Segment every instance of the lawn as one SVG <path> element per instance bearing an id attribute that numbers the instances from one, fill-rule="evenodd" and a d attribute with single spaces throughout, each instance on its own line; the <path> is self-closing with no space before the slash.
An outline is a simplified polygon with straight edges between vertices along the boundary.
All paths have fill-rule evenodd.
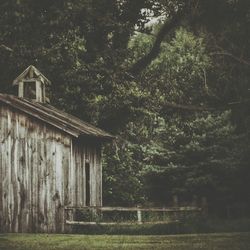
<path id="1" fill-rule="evenodd" d="M 250 233 L 217 233 L 215 234 L 197 234 L 181 235 L 155 236 L 139 236 L 117 235 L 72 235 L 24 234 L 0 234 L 0 249 L 3 250 L 25 250 L 29 249 L 34 250 L 45 250 L 58 249 L 62 250 L 103 249 L 163 249 L 190 250 L 196 249 L 231 250 L 250 250 Z"/>

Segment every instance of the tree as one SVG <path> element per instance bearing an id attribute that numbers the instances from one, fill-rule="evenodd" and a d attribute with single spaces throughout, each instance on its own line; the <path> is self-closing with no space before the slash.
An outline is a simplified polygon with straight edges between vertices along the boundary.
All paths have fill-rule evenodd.
<path id="1" fill-rule="evenodd" d="M 235 121 L 237 132 L 249 139 L 249 108 L 245 103 L 249 86 L 249 36 L 249 1 L 245 0 L 240 1 L 218 0 L 207 1 L 191 0 L 186 1 L 182 0 L 155 1 L 149 0 L 66 0 L 54 1 L 12 0 L 0 2 L 0 91 L 13 93 L 11 85 L 13 78 L 30 64 L 34 64 L 52 81 L 51 92 L 51 103 L 65 110 L 97 125 L 117 135 L 116 149 L 112 147 L 105 149 L 104 180 L 107 201 L 113 203 L 115 198 L 118 202 L 130 204 L 144 200 L 147 196 L 143 192 L 143 172 L 145 161 L 145 153 L 157 146 L 157 150 L 148 155 L 161 154 L 167 159 L 169 147 L 155 132 L 166 128 L 165 134 L 171 137 L 169 133 L 170 118 L 175 126 L 182 132 L 181 121 L 192 127 L 191 132 L 195 134 L 206 125 L 202 121 L 211 121 L 214 125 L 210 131 L 216 139 L 219 127 L 224 126 L 225 114 L 217 110 L 233 109 L 231 118 Z M 248 159 L 248 147 L 246 141 L 236 141 L 239 148 L 243 142 L 247 151 L 232 154 L 236 158 L 240 156 L 241 161 L 240 166 L 244 166 L 243 159 Z M 188 150 L 183 150 L 183 161 L 188 159 Z M 226 165 L 228 154 L 225 159 L 215 158 Z M 225 138 L 221 136 L 217 144 L 219 146 Z M 227 127 L 232 126 L 227 115 Z M 223 150 L 229 150 L 227 145 L 223 145 Z M 227 105 L 236 101 L 238 105 Z M 185 139 L 180 146 L 187 145 Z M 210 149 L 203 144 L 204 151 Z M 201 164 L 198 160 L 192 166 Z M 175 150 L 176 157 L 181 155 Z M 159 20 L 152 25 L 152 20 Z M 234 133 L 231 129 L 228 136 Z"/>

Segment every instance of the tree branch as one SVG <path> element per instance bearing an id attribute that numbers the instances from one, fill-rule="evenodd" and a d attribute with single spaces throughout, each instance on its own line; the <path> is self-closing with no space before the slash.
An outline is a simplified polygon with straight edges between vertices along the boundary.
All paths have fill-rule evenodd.
<path id="1" fill-rule="evenodd" d="M 163 25 L 157 35 L 153 45 L 151 49 L 148 54 L 147 54 L 138 60 L 129 70 L 132 75 L 137 75 L 155 59 L 159 53 L 161 44 L 164 39 L 166 34 L 167 34 L 180 25 L 181 20 L 182 21 L 186 14 L 187 10 L 186 8 L 182 8 L 184 9 L 178 11 L 170 20 L 168 19 Z"/>
<path id="2" fill-rule="evenodd" d="M 188 105 L 179 104 L 167 102 L 165 102 L 163 108 L 164 109 L 169 108 L 182 110 L 189 111 L 216 111 L 216 109 L 211 107 L 202 106 Z"/>
<path id="3" fill-rule="evenodd" d="M 10 48 L 3 44 L 0 44 L 0 49 L 3 49 L 10 52 L 13 52 L 13 49 Z"/>
<path id="4" fill-rule="evenodd" d="M 228 56 L 232 58 L 240 63 L 250 66 L 250 61 L 248 61 L 242 58 L 240 58 L 236 56 L 229 52 L 225 51 L 220 51 L 222 52 L 214 52 L 209 54 L 212 55 L 217 55 Z"/>
<path id="5" fill-rule="evenodd" d="M 165 102 L 163 106 L 162 110 L 169 109 L 169 108 L 174 109 L 193 112 L 202 112 L 204 111 L 213 112 L 221 110 L 231 109 L 235 106 L 246 105 L 250 103 L 250 99 L 245 99 L 247 100 L 244 100 L 236 102 L 232 102 L 215 108 L 215 107 L 200 106 L 190 105 L 177 104 L 175 103 Z"/>
<path id="6" fill-rule="evenodd" d="M 129 1 L 125 1 L 118 19 L 118 22 L 123 23 L 123 28 L 114 32 L 113 39 L 112 37 L 113 43 L 113 48 L 115 49 L 122 48 L 126 48 L 131 35 L 137 22 L 140 17 L 140 13 L 141 11 L 145 6 L 146 1 L 144 0 L 127 0 Z"/>

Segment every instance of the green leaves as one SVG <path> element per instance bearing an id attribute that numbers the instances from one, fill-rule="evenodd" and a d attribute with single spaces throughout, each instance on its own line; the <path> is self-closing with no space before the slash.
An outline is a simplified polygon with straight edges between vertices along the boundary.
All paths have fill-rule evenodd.
<path id="1" fill-rule="evenodd" d="M 50 98 L 53 104 L 64 110 L 101 127 L 118 136 L 119 140 L 112 146 L 106 147 L 104 154 L 104 201 L 111 204 L 133 204 L 150 199 L 163 203 L 170 202 L 172 194 L 182 194 L 185 200 L 193 194 L 235 198 L 244 188 L 248 191 L 247 180 L 249 173 L 249 106 L 245 101 L 248 97 L 249 82 L 249 12 L 250 6 L 248 0 L 236 1 L 185 1 L 181 0 L 167 1 L 142 0 L 138 1 L 88 0 L 52 1 L 48 0 L 40 1 L 25 0 L 21 1 L 1 1 L 0 6 L 0 44 L 11 48 L 11 50 L 0 49 L 0 88 L 2 92 L 14 93 L 11 87 L 12 80 L 30 64 L 34 64 L 52 81 Z M 160 48 L 145 65 L 140 74 L 131 75 L 131 69 L 139 59 L 147 55 L 151 50 L 165 21 L 170 21 L 176 11 L 187 7 L 187 15 L 176 21 L 179 25 L 177 29 L 161 34 Z M 213 107 L 219 111 L 211 113 L 179 108 L 191 105 Z M 232 106 L 233 112 L 220 111 L 229 103 L 240 101 L 245 103 Z M 178 109 L 168 104 L 179 104 Z M 245 181 L 235 181 L 234 176 Z"/>

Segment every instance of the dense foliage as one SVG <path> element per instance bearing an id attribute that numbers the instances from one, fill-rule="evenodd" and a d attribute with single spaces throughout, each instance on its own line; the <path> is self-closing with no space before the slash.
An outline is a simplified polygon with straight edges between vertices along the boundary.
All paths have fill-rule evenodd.
<path id="1" fill-rule="evenodd" d="M 19 0 L 0 1 L 0 91 L 14 93 L 11 84 L 12 80 L 31 63 L 43 72 L 52 82 L 50 97 L 53 104 L 109 131 L 117 136 L 117 140 L 104 148 L 104 203 L 124 205 L 148 202 L 170 205 L 174 196 L 178 196 L 181 203 L 189 204 L 206 196 L 211 207 L 223 207 L 236 204 L 249 204 L 250 152 L 249 136 L 250 114 L 249 106 L 250 70 L 250 49 L 249 45 L 250 9 L 250 1 L 213 0 L 209 1 L 190 0 L 186 1 L 178 0 L 157 1 L 147 0 L 61 0 L 57 1 Z"/>

